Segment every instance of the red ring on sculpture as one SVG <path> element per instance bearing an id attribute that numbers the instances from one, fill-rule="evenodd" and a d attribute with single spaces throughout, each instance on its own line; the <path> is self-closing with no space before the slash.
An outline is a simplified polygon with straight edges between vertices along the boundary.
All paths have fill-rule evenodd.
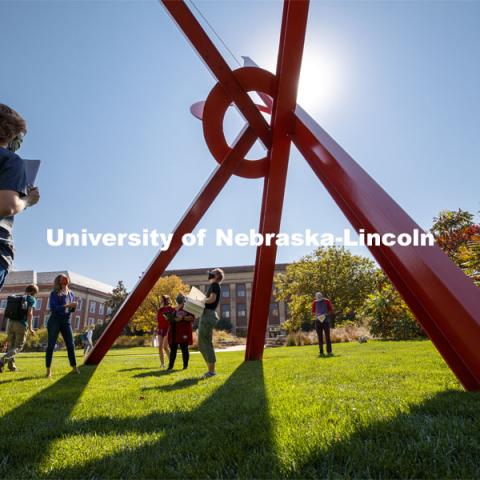
<path id="1" fill-rule="evenodd" d="M 217 83 L 211 91 L 206 100 L 203 115 L 203 126 L 204 138 L 211 153 L 218 163 L 221 164 L 223 160 L 232 150 L 226 141 L 223 129 L 223 124 L 225 115 L 228 108 L 232 104 L 232 99 L 228 96 L 220 83 Z M 272 97 L 274 96 L 276 79 L 272 73 L 257 67 L 243 67 L 232 72 L 237 80 L 247 93 L 252 91 L 265 93 Z M 268 164 L 268 157 L 266 156 L 257 160 L 252 160 L 242 159 L 233 174 L 246 178 L 260 178 L 266 175 Z"/>

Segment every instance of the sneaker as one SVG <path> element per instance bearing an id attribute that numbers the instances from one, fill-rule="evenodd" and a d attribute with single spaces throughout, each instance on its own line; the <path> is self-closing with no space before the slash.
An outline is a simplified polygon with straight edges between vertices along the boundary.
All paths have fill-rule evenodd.
<path id="1" fill-rule="evenodd" d="M 2 373 L 4 369 L 4 363 L 3 359 L 0 359 L 0 373 Z"/>
<path id="2" fill-rule="evenodd" d="M 325 357 L 325 354 L 322 352 L 320 352 L 319 357 Z"/>
<path id="3" fill-rule="evenodd" d="M 216 374 L 215 372 L 206 372 L 203 376 L 202 378 L 207 379 L 205 378 L 209 378 L 217 375 Z"/>
<path id="4" fill-rule="evenodd" d="M 334 356 L 332 352 L 331 352 L 326 355 L 329 357 L 333 357 Z"/>
<path id="5" fill-rule="evenodd" d="M 17 372 L 19 371 L 15 364 L 11 361 L 8 362 L 8 367 L 9 371 L 13 372 Z"/>

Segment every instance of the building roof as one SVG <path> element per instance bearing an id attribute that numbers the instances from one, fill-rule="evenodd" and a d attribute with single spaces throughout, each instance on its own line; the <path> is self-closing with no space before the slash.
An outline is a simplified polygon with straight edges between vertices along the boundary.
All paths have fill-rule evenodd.
<path id="1" fill-rule="evenodd" d="M 163 274 L 170 275 L 176 275 L 180 276 L 185 275 L 190 275 L 203 274 L 215 267 L 206 268 L 185 269 L 167 270 Z M 226 273 L 254 272 L 254 265 L 242 265 L 240 266 L 235 266 L 219 267 Z M 275 265 L 275 270 L 285 270 L 289 263 L 280 263 Z"/>
<path id="2" fill-rule="evenodd" d="M 62 271 L 42 272 L 38 272 L 29 270 L 31 271 L 11 271 L 6 278 L 5 286 L 24 285 L 32 283 L 41 285 L 48 284 L 53 284 L 55 277 L 61 274 L 67 275 L 70 279 L 71 284 L 101 292 L 106 294 L 110 294 L 114 287 L 105 283 L 84 276 L 67 270 Z"/>

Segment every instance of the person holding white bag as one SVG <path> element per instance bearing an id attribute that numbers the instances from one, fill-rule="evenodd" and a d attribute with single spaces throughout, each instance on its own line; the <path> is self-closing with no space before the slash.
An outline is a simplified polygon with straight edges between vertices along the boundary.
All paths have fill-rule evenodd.
<path id="1" fill-rule="evenodd" d="M 320 352 L 319 356 L 324 357 L 323 344 L 323 333 L 325 333 L 325 337 L 327 352 L 328 356 L 332 356 L 332 345 L 330 336 L 331 322 L 333 311 L 333 307 L 331 301 L 323 296 L 322 292 L 317 292 L 315 295 L 315 299 L 312 304 L 312 313 L 315 317 L 315 328 L 317 332 Z"/>

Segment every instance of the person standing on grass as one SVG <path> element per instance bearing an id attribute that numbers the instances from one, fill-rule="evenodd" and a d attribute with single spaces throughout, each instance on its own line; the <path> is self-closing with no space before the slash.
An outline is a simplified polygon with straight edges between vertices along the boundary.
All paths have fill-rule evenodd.
<path id="1" fill-rule="evenodd" d="M 165 368 L 165 355 L 168 360 L 170 351 L 168 344 L 168 336 L 170 325 L 169 316 L 174 316 L 176 312 L 175 308 L 171 304 L 171 298 L 167 295 L 162 295 L 162 304 L 161 308 L 157 312 L 157 329 L 159 345 L 159 354 L 160 358 L 161 368 Z"/>
<path id="2" fill-rule="evenodd" d="M 28 207 L 35 205 L 40 199 L 37 187 L 28 186 L 24 163 L 22 159 L 15 153 L 20 147 L 27 130 L 25 120 L 15 111 L 4 104 L 0 104 L 0 292 L 14 260 L 13 230 L 14 216 L 21 212 Z"/>
<path id="3" fill-rule="evenodd" d="M 54 285 L 54 290 L 51 292 L 49 300 L 49 309 L 51 313 L 47 324 L 48 338 L 48 342 L 46 354 L 46 359 L 47 377 L 51 378 L 51 364 L 55 347 L 59 334 L 61 333 L 67 349 L 69 361 L 72 368 L 72 373 L 81 373 L 77 366 L 76 361 L 73 333 L 70 318 L 72 313 L 75 311 L 77 304 L 74 300 L 74 295 L 69 288 L 69 279 L 65 274 L 60 274 L 55 278 Z"/>
<path id="4" fill-rule="evenodd" d="M 10 371 L 14 372 L 18 370 L 15 364 L 15 357 L 24 347 L 27 338 L 27 334 L 29 331 L 32 335 L 36 335 L 32 325 L 33 315 L 33 311 L 36 306 L 36 296 L 38 293 L 38 287 L 33 284 L 27 286 L 25 290 L 25 295 L 21 298 L 25 308 L 23 308 L 24 313 L 21 319 L 9 319 L 8 323 L 7 332 L 8 343 L 9 347 L 6 353 L 2 359 L 0 359 L 0 373 L 2 372 L 6 363 Z"/>
<path id="5" fill-rule="evenodd" d="M 324 357 L 323 342 L 323 334 L 325 334 L 325 338 L 328 356 L 332 356 L 332 346 L 330 334 L 332 314 L 333 314 L 333 307 L 331 301 L 323 296 L 319 291 L 315 295 L 315 299 L 312 304 L 312 313 L 315 317 L 315 327 L 318 337 L 320 356 Z"/>
<path id="6" fill-rule="evenodd" d="M 216 359 L 213 343 L 213 330 L 219 319 L 217 314 L 216 309 L 220 301 L 220 294 L 221 290 L 220 285 L 224 278 L 224 272 L 220 268 L 216 268 L 208 273 L 208 278 L 210 285 L 206 293 L 205 308 L 200 318 L 198 330 L 198 347 L 207 365 L 208 371 L 204 374 L 203 378 L 208 378 L 216 375 L 215 369 Z"/>
<path id="7" fill-rule="evenodd" d="M 84 356 L 86 356 L 93 348 L 93 328 L 91 325 L 87 330 L 82 336 L 83 341 L 84 345 Z"/>
<path id="8" fill-rule="evenodd" d="M 179 294 L 176 298 L 177 307 L 174 319 L 171 323 L 168 336 L 170 347 L 170 354 L 168 370 L 172 370 L 174 366 L 179 345 L 182 352 L 183 366 L 184 370 L 188 368 L 189 358 L 189 345 L 193 344 L 192 323 L 195 317 L 183 308 L 186 300 L 184 294 Z"/>

